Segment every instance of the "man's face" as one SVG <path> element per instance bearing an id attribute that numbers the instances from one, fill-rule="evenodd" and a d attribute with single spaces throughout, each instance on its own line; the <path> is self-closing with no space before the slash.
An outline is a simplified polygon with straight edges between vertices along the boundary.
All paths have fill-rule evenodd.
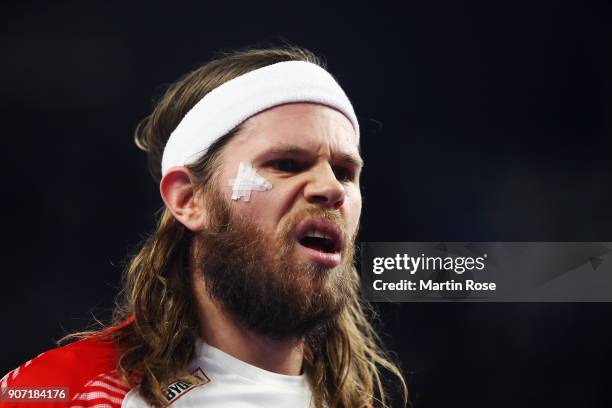
<path id="1" fill-rule="evenodd" d="M 336 211 L 340 216 L 348 234 L 353 235 L 357 229 L 361 211 L 361 195 L 359 185 L 360 167 L 348 160 L 360 161 L 355 132 L 349 120 L 340 112 L 322 105 L 307 103 L 280 105 L 257 115 L 245 122 L 243 131 L 229 142 L 224 151 L 220 179 L 226 202 L 231 202 L 232 189 L 228 185 L 229 180 L 235 178 L 240 162 L 250 163 L 257 172 L 271 182 L 274 188 L 265 192 L 253 192 L 249 203 L 242 200 L 232 202 L 231 206 L 236 214 L 252 221 L 271 237 L 281 234 L 282 222 L 296 212 L 311 207 L 317 207 Z M 316 257 L 309 256 L 309 252 L 297 247 L 301 257 L 317 262 Z"/>
<path id="2" fill-rule="evenodd" d="M 223 151 L 214 189 L 209 190 L 211 207 L 209 225 L 200 236 L 203 250 L 200 260 L 209 292 L 252 329 L 274 336 L 303 335 L 335 317 L 342 310 L 348 297 L 356 295 L 353 268 L 354 243 L 361 211 L 361 196 L 359 182 L 361 163 L 354 129 L 347 117 L 333 109 L 319 104 L 299 103 L 275 107 L 252 117 L 243 124 L 241 132 L 231 139 Z M 272 189 L 264 192 L 253 191 L 249 202 L 231 199 L 232 190 L 228 182 L 236 177 L 240 162 L 249 164 L 272 184 Z"/>

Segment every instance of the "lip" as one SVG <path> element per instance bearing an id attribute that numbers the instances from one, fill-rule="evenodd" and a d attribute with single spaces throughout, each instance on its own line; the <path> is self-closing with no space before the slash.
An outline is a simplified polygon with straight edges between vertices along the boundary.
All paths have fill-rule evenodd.
<path id="1" fill-rule="evenodd" d="M 337 253 L 328 253 L 319 251 L 302 245 L 298 242 L 299 248 L 310 258 L 315 262 L 321 265 L 329 268 L 333 268 L 337 266 L 341 263 L 341 254 L 336 252 Z"/>
<path id="2" fill-rule="evenodd" d="M 337 266 L 340 264 L 342 257 L 342 250 L 344 246 L 343 236 L 339 227 L 335 224 L 329 221 L 322 219 L 311 218 L 303 221 L 299 224 L 296 230 L 296 240 L 301 250 L 310 258 L 314 261 L 324 266 L 332 268 Z M 333 252 L 328 253 L 304 246 L 299 242 L 311 229 L 315 229 L 332 237 L 334 244 Z"/>

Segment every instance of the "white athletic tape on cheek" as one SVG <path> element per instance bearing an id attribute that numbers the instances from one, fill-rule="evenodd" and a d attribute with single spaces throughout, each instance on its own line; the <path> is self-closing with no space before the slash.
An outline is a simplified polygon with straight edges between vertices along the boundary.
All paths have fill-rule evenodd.
<path id="1" fill-rule="evenodd" d="M 236 178 L 229 181 L 229 184 L 232 188 L 232 200 L 238 200 L 242 197 L 245 202 L 250 202 L 251 191 L 267 191 L 272 188 L 272 184 L 262 176 L 260 176 L 250 164 L 244 162 L 240 162 Z"/>

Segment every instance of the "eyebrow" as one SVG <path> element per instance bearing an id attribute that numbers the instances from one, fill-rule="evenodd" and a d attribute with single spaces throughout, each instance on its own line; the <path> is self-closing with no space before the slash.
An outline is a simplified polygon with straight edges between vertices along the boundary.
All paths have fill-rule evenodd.
<path id="1" fill-rule="evenodd" d="M 265 152 L 267 154 L 284 155 L 299 156 L 301 155 L 312 156 L 312 153 L 308 150 L 298 146 L 294 145 L 286 145 L 277 146 L 270 149 Z M 365 165 L 361 157 L 353 155 L 349 153 L 341 153 L 333 155 L 336 160 L 344 164 L 356 167 L 357 168 L 361 168 Z"/>

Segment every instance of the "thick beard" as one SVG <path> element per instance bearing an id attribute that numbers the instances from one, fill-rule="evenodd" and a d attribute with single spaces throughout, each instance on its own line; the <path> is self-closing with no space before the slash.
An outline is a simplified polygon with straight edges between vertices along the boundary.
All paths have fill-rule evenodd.
<path id="1" fill-rule="evenodd" d="M 324 334 L 327 327 L 332 324 L 345 308 L 348 301 L 357 295 L 358 287 L 357 276 L 353 262 L 355 236 L 349 237 L 343 232 L 344 246 L 341 265 L 331 269 L 315 263 L 297 258 L 295 248 L 298 244 L 295 235 L 296 226 L 306 218 L 321 218 L 336 223 L 342 231 L 346 230 L 337 212 L 317 207 L 309 207 L 290 216 L 282 224 L 278 237 L 272 239 L 252 222 L 240 218 L 233 213 L 220 194 L 213 194 L 209 228 L 199 234 L 195 261 L 197 269 L 201 271 L 205 286 L 210 296 L 232 314 L 235 319 L 246 328 L 256 333 L 275 339 L 318 337 Z"/>

